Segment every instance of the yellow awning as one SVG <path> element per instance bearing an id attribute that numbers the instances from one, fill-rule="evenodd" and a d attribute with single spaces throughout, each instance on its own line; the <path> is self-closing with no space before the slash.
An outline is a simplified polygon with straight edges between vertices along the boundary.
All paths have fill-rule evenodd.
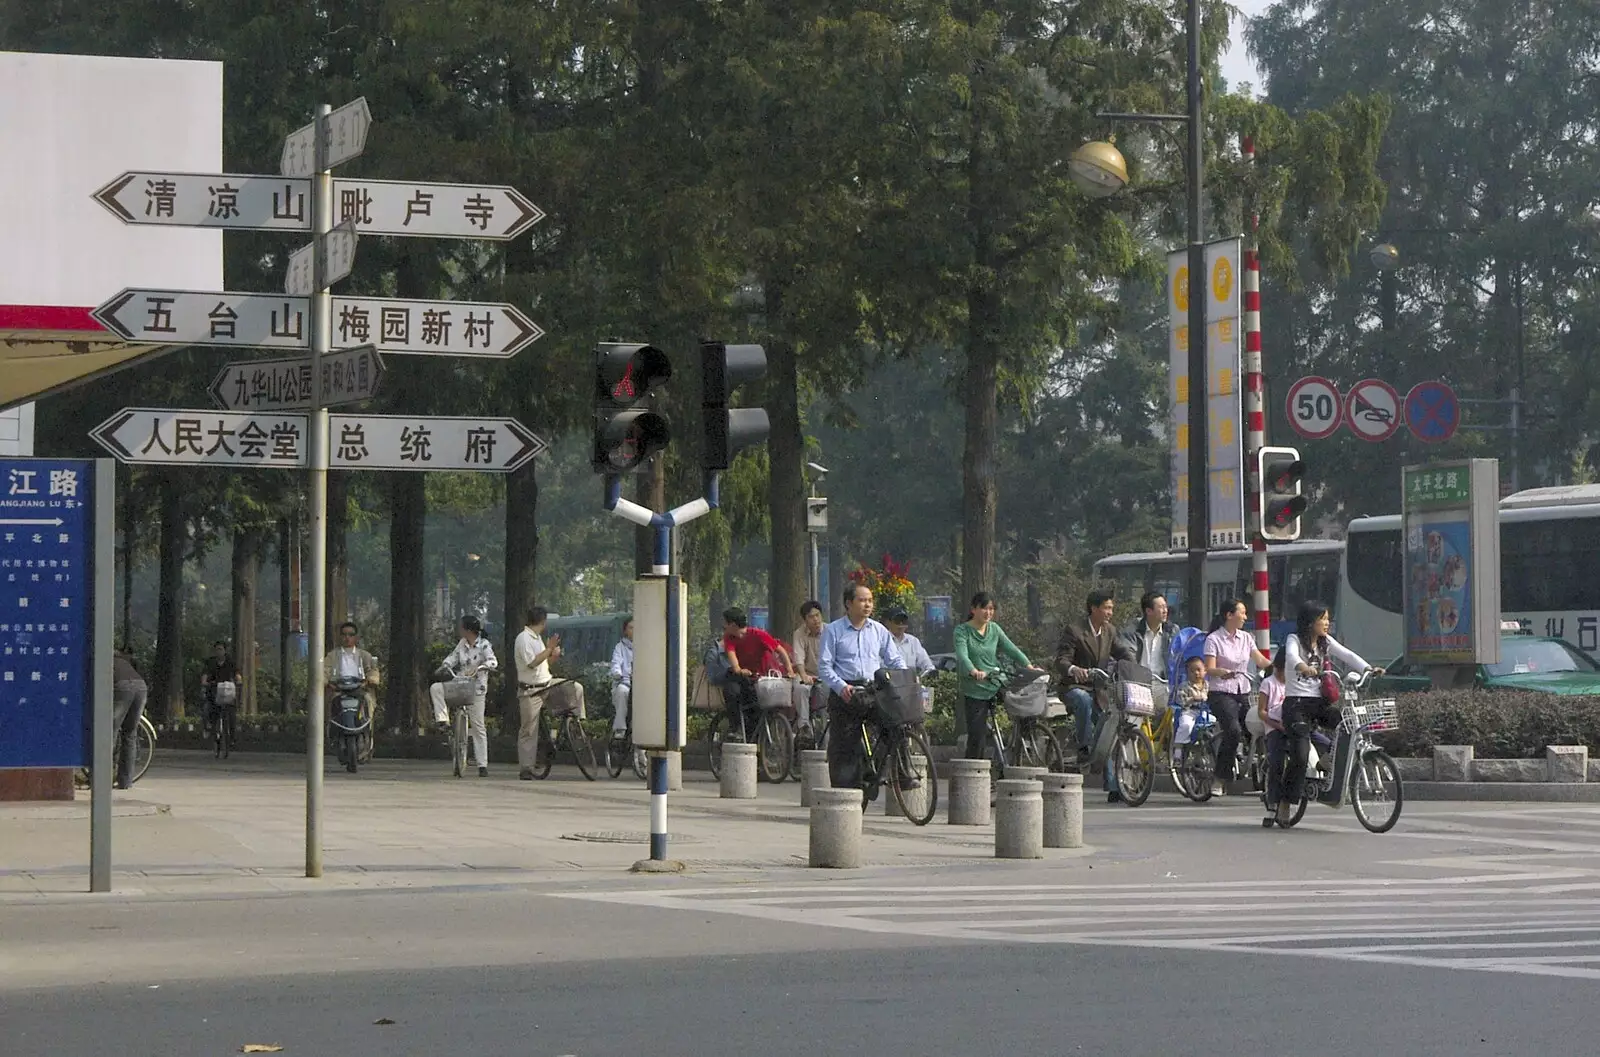
<path id="1" fill-rule="evenodd" d="M 0 306 L 0 410 L 27 403 L 50 393 L 61 391 L 174 350 L 174 346 L 127 342 L 101 327 L 89 314 L 89 309 L 47 306 Z"/>

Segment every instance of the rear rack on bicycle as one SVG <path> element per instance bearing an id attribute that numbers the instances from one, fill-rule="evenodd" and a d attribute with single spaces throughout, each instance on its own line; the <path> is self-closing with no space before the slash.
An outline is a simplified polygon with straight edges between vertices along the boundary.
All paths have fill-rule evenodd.
<path id="1" fill-rule="evenodd" d="M 1374 698 L 1355 702 L 1345 707 L 1340 727 L 1348 731 L 1363 729 L 1372 732 L 1392 731 L 1399 729 L 1399 720 L 1397 702 L 1395 698 Z"/>

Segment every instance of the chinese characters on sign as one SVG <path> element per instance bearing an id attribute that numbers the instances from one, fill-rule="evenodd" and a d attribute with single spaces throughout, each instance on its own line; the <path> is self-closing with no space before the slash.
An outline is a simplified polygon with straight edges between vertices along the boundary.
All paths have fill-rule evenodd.
<path id="1" fill-rule="evenodd" d="M 0 767 L 78 767 L 88 763 L 93 621 L 93 463 L 79 460 L 0 460 L 0 732 Z"/>
<path id="2" fill-rule="evenodd" d="M 124 462 L 164 464 L 204 464 L 255 467 L 302 467 L 307 464 L 306 416 L 293 414 L 246 414 L 175 409 L 124 409 L 91 431 L 91 437 Z"/>
<path id="3" fill-rule="evenodd" d="M 309 357 L 233 363 L 226 366 L 213 383 L 210 391 L 222 409 L 238 411 L 266 411 L 306 408 L 311 405 L 312 372 Z M 383 371 L 383 364 L 375 349 L 368 346 L 325 354 L 321 366 L 323 403 L 333 406 L 364 401 L 375 396 Z"/>
<path id="4" fill-rule="evenodd" d="M 1404 467 L 1402 474 L 1403 522 L 1402 542 L 1405 651 L 1409 661 L 1442 667 L 1499 661 L 1500 577 L 1499 533 L 1496 487 L 1498 468 L 1493 459 Z"/>
<path id="5" fill-rule="evenodd" d="M 1470 502 L 1470 479 L 1466 472 L 1456 469 L 1438 469 L 1407 472 L 1404 477 L 1405 485 L 1405 503 L 1411 507 L 1434 506 L 1464 506 Z"/>

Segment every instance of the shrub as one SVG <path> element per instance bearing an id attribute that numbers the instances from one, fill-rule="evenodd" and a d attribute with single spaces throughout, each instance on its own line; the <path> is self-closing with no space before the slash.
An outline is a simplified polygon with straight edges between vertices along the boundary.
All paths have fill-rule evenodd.
<path id="1" fill-rule="evenodd" d="M 1525 691 L 1486 689 L 1457 689 L 1398 695 L 1400 730 L 1380 737 L 1386 749 L 1399 756 L 1430 756 L 1434 745 L 1472 745 L 1480 758 L 1542 758 L 1547 745 L 1586 745 L 1593 751 L 1600 751 L 1600 696 L 1561 696 Z"/>

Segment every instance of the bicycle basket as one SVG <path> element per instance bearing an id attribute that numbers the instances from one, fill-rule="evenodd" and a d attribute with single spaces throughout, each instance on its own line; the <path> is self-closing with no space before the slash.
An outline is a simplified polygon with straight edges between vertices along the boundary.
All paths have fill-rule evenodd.
<path id="1" fill-rule="evenodd" d="M 1001 700 L 1007 714 L 1015 718 L 1036 718 L 1046 715 L 1048 708 L 1048 688 L 1046 679 L 1037 678 L 1020 687 L 1007 687 L 1001 693 Z"/>
<path id="2" fill-rule="evenodd" d="M 874 680 L 874 709 L 880 720 L 887 725 L 921 724 L 926 718 L 923 709 L 921 687 L 915 672 L 907 670 L 879 670 Z"/>
<path id="3" fill-rule="evenodd" d="M 467 706 L 473 703 L 476 692 L 476 679 L 455 678 L 443 683 L 444 689 L 444 699 L 447 706 L 456 707 Z"/>
<path id="4" fill-rule="evenodd" d="M 755 683 L 756 703 L 761 710 L 772 710 L 791 707 L 793 703 L 793 684 L 786 678 L 779 676 L 764 676 L 757 679 Z"/>
<path id="5" fill-rule="evenodd" d="M 582 716 L 584 708 L 584 698 L 582 685 L 574 681 L 568 681 L 551 686 L 544 694 L 544 708 L 554 715 L 576 714 Z"/>
<path id="6" fill-rule="evenodd" d="M 1361 729 L 1376 733 L 1397 730 L 1399 726 L 1397 701 L 1393 698 L 1374 698 L 1349 704 L 1343 710 L 1341 727 L 1350 731 Z"/>
<path id="7" fill-rule="evenodd" d="M 1130 716 L 1148 717 L 1154 715 L 1155 703 L 1148 683 L 1125 682 L 1121 683 L 1121 703 L 1123 711 Z"/>

